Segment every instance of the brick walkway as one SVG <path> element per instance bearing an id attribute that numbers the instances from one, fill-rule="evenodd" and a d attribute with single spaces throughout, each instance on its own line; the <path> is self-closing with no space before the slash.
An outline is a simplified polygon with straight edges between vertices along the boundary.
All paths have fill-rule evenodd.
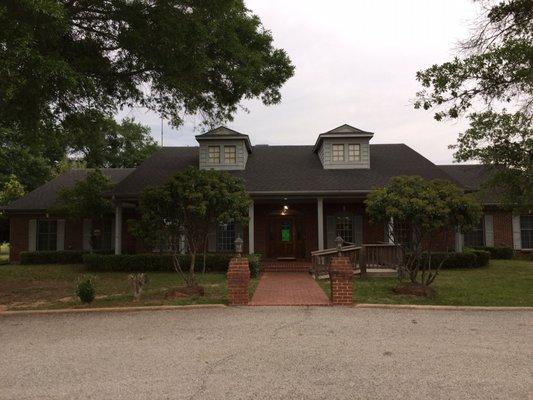
<path id="1" fill-rule="evenodd" d="M 254 306 L 275 305 L 330 305 L 330 301 L 324 292 L 308 273 L 298 272 L 264 272 L 261 276 L 258 286 L 250 303 L 249 304 Z"/>

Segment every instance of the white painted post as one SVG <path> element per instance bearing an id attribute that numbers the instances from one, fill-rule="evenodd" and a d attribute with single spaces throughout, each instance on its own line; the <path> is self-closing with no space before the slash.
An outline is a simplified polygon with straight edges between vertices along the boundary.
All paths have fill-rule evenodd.
<path id="1" fill-rule="evenodd" d="M 122 207 L 120 203 L 116 205 L 115 214 L 115 255 L 120 255 L 121 253 L 122 235 Z"/>
<path id="2" fill-rule="evenodd" d="M 318 225 L 317 230 L 318 228 L 318 250 L 324 250 L 324 225 L 323 204 L 323 198 L 317 198 L 317 213 Z"/>
<path id="3" fill-rule="evenodd" d="M 391 217 L 388 223 L 386 228 L 387 230 L 387 235 L 386 239 L 389 244 L 394 244 L 394 221 L 392 217 Z"/>
<path id="4" fill-rule="evenodd" d="M 255 250 L 254 247 L 254 205 L 253 201 L 252 201 L 249 207 L 249 215 L 248 230 L 249 254 L 253 254 Z"/>

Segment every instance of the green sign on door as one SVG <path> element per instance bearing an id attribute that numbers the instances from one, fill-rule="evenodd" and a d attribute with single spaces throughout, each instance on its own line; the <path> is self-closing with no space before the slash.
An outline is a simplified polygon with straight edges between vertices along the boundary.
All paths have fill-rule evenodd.
<path id="1" fill-rule="evenodd" d="M 290 242 L 290 229 L 286 228 L 285 228 L 281 230 L 281 236 L 282 242 Z"/>

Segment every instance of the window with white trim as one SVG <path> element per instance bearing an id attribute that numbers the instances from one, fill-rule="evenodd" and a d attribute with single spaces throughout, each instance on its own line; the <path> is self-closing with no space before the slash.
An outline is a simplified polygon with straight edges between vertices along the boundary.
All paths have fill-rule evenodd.
<path id="1" fill-rule="evenodd" d="M 477 226 L 470 231 L 464 233 L 464 247 L 479 247 L 485 245 L 484 224 L 482 219 Z"/>
<path id="2" fill-rule="evenodd" d="M 354 243 L 354 233 L 353 218 L 350 216 L 335 216 L 335 222 L 336 236 L 340 236 L 345 242 Z"/>
<path id="3" fill-rule="evenodd" d="M 234 165 L 236 164 L 236 146 L 232 145 L 229 146 L 225 145 L 224 148 L 224 160 L 225 164 Z"/>
<path id="4" fill-rule="evenodd" d="M 333 144 L 332 147 L 332 161 L 344 161 L 344 144 Z"/>
<path id="5" fill-rule="evenodd" d="M 37 220 L 37 251 L 55 251 L 57 248 L 57 220 Z"/>
<path id="6" fill-rule="evenodd" d="M 230 223 L 220 224 L 217 229 L 216 241 L 216 245 L 217 251 L 223 252 L 226 251 L 235 251 L 235 241 L 236 237 L 235 224 L 234 222 L 228 222 Z"/>
<path id="7" fill-rule="evenodd" d="M 533 215 L 521 215 L 520 218 L 521 242 L 521 249 L 533 249 Z"/>
<path id="8" fill-rule="evenodd" d="M 361 157 L 361 153 L 360 144 L 349 144 L 348 147 L 348 161 L 360 161 Z"/>
<path id="9" fill-rule="evenodd" d="M 208 155 L 209 163 L 212 164 L 220 164 L 220 146 L 208 146 Z"/>

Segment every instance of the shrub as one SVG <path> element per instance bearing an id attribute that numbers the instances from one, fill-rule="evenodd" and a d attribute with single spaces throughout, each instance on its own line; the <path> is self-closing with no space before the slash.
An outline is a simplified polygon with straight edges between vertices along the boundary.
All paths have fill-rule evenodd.
<path id="1" fill-rule="evenodd" d="M 95 291 L 94 278 L 90 276 L 82 276 L 78 281 L 76 289 L 76 295 L 80 298 L 80 302 L 88 304 L 94 300 L 95 296 Z"/>
<path id="2" fill-rule="evenodd" d="M 465 249 L 465 251 L 461 253 L 452 253 L 438 252 L 432 253 L 432 268 L 436 268 L 442 261 L 443 263 L 441 269 L 468 268 L 476 268 L 488 265 L 490 258 L 490 252 L 482 250 Z M 424 266 L 427 266 L 427 254 L 423 260 Z"/>
<path id="3" fill-rule="evenodd" d="M 90 270 L 94 271 L 151 272 L 162 271 L 173 272 L 174 270 L 172 259 L 172 255 L 167 253 L 154 253 L 127 255 L 106 255 L 105 254 L 84 254 L 83 261 Z M 220 253 L 208 253 L 206 256 L 206 272 L 223 272 L 227 271 L 229 262 L 233 255 Z M 184 254 L 178 256 L 181 265 L 187 268 L 190 263 L 190 255 Z M 203 263 L 203 257 L 196 257 L 196 268 L 201 268 Z"/>
<path id="4" fill-rule="evenodd" d="M 34 252 L 20 252 L 20 264 L 69 264 L 82 263 L 83 259 L 83 252 L 79 251 L 38 251 Z"/>
<path id="5" fill-rule="evenodd" d="M 248 256 L 250 272 L 252 278 L 254 278 L 258 277 L 260 273 L 261 261 L 262 255 L 259 253 L 255 253 Z"/>
<path id="6" fill-rule="evenodd" d="M 493 259 L 511 259 L 513 258 L 514 250 L 510 247 L 493 247 L 483 246 L 479 246 L 477 247 L 473 247 L 473 249 L 477 250 L 481 250 L 488 251 L 490 254 L 490 258 Z"/>

